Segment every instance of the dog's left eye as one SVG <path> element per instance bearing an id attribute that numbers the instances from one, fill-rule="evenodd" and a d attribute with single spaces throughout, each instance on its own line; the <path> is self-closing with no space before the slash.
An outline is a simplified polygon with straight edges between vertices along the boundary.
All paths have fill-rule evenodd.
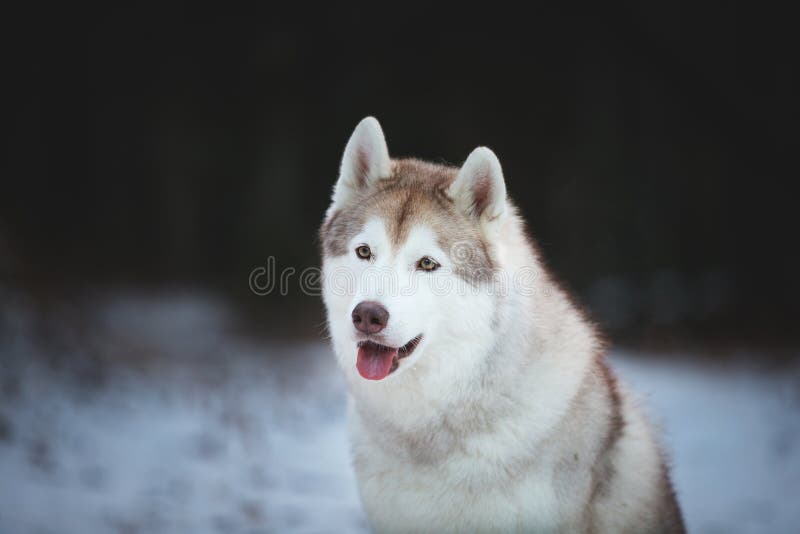
<path id="1" fill-rule="evenodd" d="M 418 261 L 417 268 L 426 271 L 434 271 L 440 266 L 438 262 L 429 257 L 425 256 Z"/>

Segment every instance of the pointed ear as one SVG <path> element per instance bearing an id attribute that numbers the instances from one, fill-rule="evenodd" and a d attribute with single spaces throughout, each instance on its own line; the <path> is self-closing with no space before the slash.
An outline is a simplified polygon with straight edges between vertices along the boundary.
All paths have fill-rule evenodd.
<path id="1" fill-rule="evenodd" d="M 468 215 L 476 217 L 485 223 L 496 219 L 506 211 L 506 188 L 502 171 L 498 158 L 488 147 L 478 147 L 470 154 L 460 170 L 455 180 L 448 189 L 448 193 L 460 210 Z"/>
<path id="2" fill-rule="evenodd" d="M 339 205 L 346 201 L 359 191 L 368 187 L 377 180 L 389 177 L 391 172 L 391 163 L 384 135 L 380 125 L 374 117 L 366 117 L 357 125 L 346 146 L 341 164 L 339 178 L 335 187 L 333 197 L 333 206 Z"/>

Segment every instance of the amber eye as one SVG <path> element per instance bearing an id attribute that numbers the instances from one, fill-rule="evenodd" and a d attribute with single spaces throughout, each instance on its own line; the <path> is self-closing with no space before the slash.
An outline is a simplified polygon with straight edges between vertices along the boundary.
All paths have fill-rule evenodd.
<path id="1" fill-rule="evenodd" d="M 429 257 L 425 256 L 418 261 L 418 268 L 422 270 L 429 271 L 433 271 L 437 269 L 439 265 L 436 261 Z"/>
<path id="2" fill-rule="evenodd" d="M 366 245 L 362 245 L 356 248 L 356 253 L 359 258 L 364 259 L 370 259 L 372 256 L 371 249 Z"/>

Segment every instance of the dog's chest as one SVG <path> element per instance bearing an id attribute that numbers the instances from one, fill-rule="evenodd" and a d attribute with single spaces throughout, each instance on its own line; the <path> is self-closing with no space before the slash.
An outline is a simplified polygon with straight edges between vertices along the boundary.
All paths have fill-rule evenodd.
<path id="1" fill-rule="evenodd" d="M 521 462 L 505 462 L 498 456 L 497 445 L 485 440 L 482 447 L 471 448 L 473 454 L 451 453 L 430 463 L 415 463 L 399 455 L 390 454 L 377 445 L 362 441 L 356 449 L 355 465 L 362 501 L 373 528 L 380 532 L 404 531 L 437 532 L 492 531 L 513 532 L 539 525 L 543 531 L 553 531 L 563 521 L 564 513 L 557 495 L 551 462 L 546 458 L 534 465 Z"/>

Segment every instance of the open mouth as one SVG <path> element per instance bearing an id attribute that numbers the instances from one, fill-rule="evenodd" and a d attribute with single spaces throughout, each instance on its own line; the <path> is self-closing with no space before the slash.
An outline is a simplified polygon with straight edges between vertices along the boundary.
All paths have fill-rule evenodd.
<path id="1" fill-rule="evenodd" d="M 398 368 L 400 360 L 409 356 L 417 348 L 423 336 L 420 334 L 401 347 L 395 348 L 379 344 L 370 340 L 362 341 L 358 343 L 357 369 L 363 378 L 371 380 L 381 380 L 393 372 Z"/>

